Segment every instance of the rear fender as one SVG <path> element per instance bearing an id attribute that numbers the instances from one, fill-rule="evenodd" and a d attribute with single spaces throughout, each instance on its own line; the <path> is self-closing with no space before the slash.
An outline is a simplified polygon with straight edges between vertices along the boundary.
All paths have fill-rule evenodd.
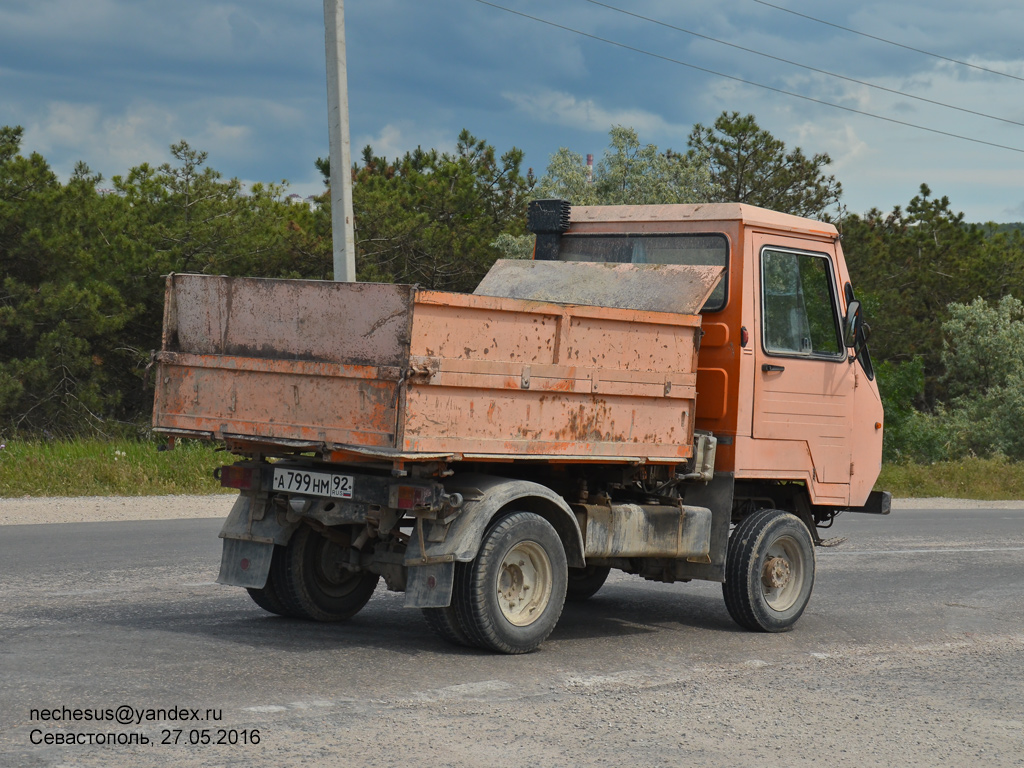
<path id="1" fill-rule="evenodd" d="M 431 541 L 429 536 L 425 537 L 426 556 L 443 553 L 453 555 L 455 561 L 468 562 L 475 558 L 487 527 L 503 511 L 529 511 L 537 514 L 551 523 L 562 540 L 569 566 L 580 567 L 585 566 L 583 537 L 576 516 L 563 498 L 547 487 L 534 482 L 484 475 L 465 475 L 451 478 L 445 485 L 447 494 L 460 493 L 464 500 L 462 512 L 448 527 L 447 534 L 441 542 Z M 418 536 L 412 540 L 419 549 Z"/>
<path id="2" fill-rule="evenodd" d="M 267 543 L 285 546 L 300 522 L 289 522 L 269 506 L 267 497 L 242 494 L 236 500 L 219 534 L 219 538 Z"/>
<path id="3" fill-rule="evenodd" d="M 222 527 L 219 536 L 224 540 L 220 572 L 217 581 L 222 584 L 260 589 L 265 586 L 271 563 L 275 545 L 285 546 L 299 523 L 289 523 L 270 509 L 266 497 L 242 494 L 238 497 Z"/>
<path id="4" fill-rule="evenodd" d="M 464 500 L 459 514 L 450 521 L 418 519 L 407 549 L 405 562 L 408 572 L 405 605 L 413 607 L 442 607 L 450 604 L 456 562 L 470 562 L 477 556 L 485 532 L 491 523 L 504 511 L 527 511 L 536 513 L 552 524 L 561 539 L 569 567 L 585 566 L 583 537 L 576 517 L 563 498 L 545 486 L 531 482 L 484 475 L 464 475 L 451 478 L 445 484 L 446 494 L 461 494 Z"/>

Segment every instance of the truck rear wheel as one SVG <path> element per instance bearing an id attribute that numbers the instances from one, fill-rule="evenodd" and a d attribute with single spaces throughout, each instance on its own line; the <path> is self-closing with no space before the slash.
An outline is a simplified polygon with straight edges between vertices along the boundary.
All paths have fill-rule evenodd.
<path id="1" fill-rule="evenodd" d="M 379 575 L 366 571 L 353 572 L 340 566 L 341 550 L 339 546 L 311 527 L 301 526 L 296 530 L 283 553 L 279 587 L 285 608 L 296 616 L 323 622 L 340 621 L 350 618 L 363 608 L 372 595 L 379 580 Z"/>
<path id="2" fill-rule="evenodd" d="M 610 573 L 611 568 L 600 566 L 587 566 L 582 568 L 569 568 L 566 600 L 574 602 L 579 602 L 587 600 L 599 591 L 607 579 Z"/>
<path id="3" fill-rule="evenodd" d="M 813 587 L 815 568 L 814 546 L 808 528 L 795 515 L 781 510 L 765 509 L 751 515 L 739 523 L 729 539 L 723 595 L 729 614 L 739 626 L 753 631 L 780 632 L 789 630 L 801 616 L 809 600 Z"/>
<path id="4" fill-rule="evenodd" d="M 282 566 L 283 548 L 275 545 L 270 569 L 268 573 L 266 584 L 263 588 L 247 588 L 247 592 L 251 598 L 259 607 L 268 612 L 281 616 L 294 616 L 294 613 L 290 611 L 280 591 L 280 571 Z"/>
<path id="5" fill-rule="evenodd" d="M 553 526 L 539 515 L 528 512 L 515 512 L 499 519 L 486 532 L 476 559 L 457 569 L 453 604 L 459 623 L 472 643 L 480 647 L 511 654 L 525 653 L 535 650 L 550 634 L 557 623 L 564 605 L 567 585 L 567 563 L 563 546 Z"/>
<path id="6" fill-rule="evenodd" d="M 425 608 L 421 609 L 429 628 L 440 638 L 452 644 L 466 647 L 473 646 L 474 644 L 460 622 L 453 606 L 437 608 Z"/>

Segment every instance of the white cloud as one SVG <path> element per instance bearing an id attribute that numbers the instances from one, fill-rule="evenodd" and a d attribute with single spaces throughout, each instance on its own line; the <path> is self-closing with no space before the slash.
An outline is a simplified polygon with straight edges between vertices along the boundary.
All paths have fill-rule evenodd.
<path id="1" fill-rule="evenodd" d="M 229 143 L 233 144 L 248 139 L 252 134 L 251 126 L 241 125 L 228 125 L 215 120 L 207 121 L 206 130 L 201 135 L 204 145 Z"/>
<path id="2" fill-rule="evenodd" d="M 41 122 L 29 125 L 26 131 L 27 137 L 38 150 L 45 153 L 56 147 L 74 145 L 82 140 L 83 136 L 93 133 L 100 121 L 100 110 L 94 105 L 90 105 L 56 102 L 50 104 L 46 116 Z"/>
<path id="3" fill-rule="evenodd" d="M 535 93 L 505 92 L 501 95 L 521 112 L 537 120 L 562 126 L 605 133 L 615 124 L 634 128 L 642 138 L 647 135 L 688 134 L 689 127 L 673 125 L 658 114 L 637 108 L 609 109 L 601 106 L 592 99 L 578 99 L 572 94 L 550 90 L 542 90 Z"/>
<path id="4" fill-rule="evenodd" d="M 826 124 L 811 121 L 794 126 L 797 139 L 795 143 L 799 146 L 806 147 L 805 154 L 828 153 L 832 160 L 830 171 L 841 180 L 843 171 L 854 169 L 857 165 L 867 161 L 877 153 L 859 134 L 855 126 L 848 123 L 844 124 L 840 121 L 832 121 Z"/>
<path id="5" fill-rule="evenodd" d="M 1020 201 L 1022 202 L 1014 207 L 1007 208 L 1003 211 L 1004 217 L 1003 221 L 1024 221 L 1024 201 Z"/>
<path id="6" fill-rule="evenodd" d="M 406 153 L 420 147 L 451 153 L 455 150 L 457 139 L 450 131 L 418 125 L 410 120 L 385 124 L 375 135 L 363 134 L 352 137 L 351 142 L 354 161 L 359 162 L 362 150 L 367 145 L 371 146 L 375 155 L 390 160 L 401 157 Z"/>
<path id="7" fill-rule="evenodd" d="M 168 156 L 167 147 L 173 140 L 176 120 L 173 113 L 155 105 L 145 103 L 134 105 L 118 114 L 104 116 L 96 105 L 61 102 L 50 102 L 41 116 L 27 122 L 25 133 L 25 145 L 27 149 L 40 152 L 46 156 L 51 154 L 66 158 L 67 168 L 59 166 L 54 170 L 66 177 L 74 160 L 83 159 L 96 170 L 109 174 L 121 173 L 140 163 L 158 161 Z"/>
<path id="8" fill-rule="evenodd" d="M 109 177 L 145 162 L 155 165 L 170 159 L 169 146 L 183 139 L 195 149 L 208 152 L 212 166 L 222 170 L 225 159 L 234 165 L 266 157 L 270 147 L 288 140 L 288 134 L 305 125 L 305 116 L 300 109 L 268 100 L 267 99 L 202 99 L 175 105 L 139 101 L 117 110 L 105 109 L 102 105 L 54 101 L 44 105 L 35 114 L 22 107 L 17 116 L 25 127 L 24 149 L 39 152 L 49 159 L 58 175 L 67 177 L 76 160 L 84 160 L 95 170 Z M 307 144 L 303 136 L 289 142 L 289 148 Z M 316 150 L 310 150 L 310 169 Z M 267 130 L 277 135 L 268 137 Z"/>

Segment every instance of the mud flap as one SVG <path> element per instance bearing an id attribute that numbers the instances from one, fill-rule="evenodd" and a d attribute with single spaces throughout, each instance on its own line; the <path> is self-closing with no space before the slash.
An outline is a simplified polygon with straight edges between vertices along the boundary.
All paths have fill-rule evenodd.
<path id="1" fill-rule="evenodd" d="M 442 562 L 432 564 L 409 567 L 405 595 L 404 607 L 423 608 L 448 607 L 451 603 L 454 579 L 455 562 Z"/>
<path id="2" fill-rule="evenodd" d="M 224 538 L 221 567 L 217 582 L 226 585 L 260 589 L 266 585 L 275 545 L 269 543 Z"/>

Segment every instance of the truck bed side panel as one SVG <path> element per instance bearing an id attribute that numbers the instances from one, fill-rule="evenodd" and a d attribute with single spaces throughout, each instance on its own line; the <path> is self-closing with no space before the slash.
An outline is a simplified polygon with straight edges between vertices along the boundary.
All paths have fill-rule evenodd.
<path id="1" fill-rule="evenodd" d="M 408 451 L 451 451 L 469 455 L 536 455 L 574 457 L 631 457 L 680 460 L 691 456 L 697 337 L 700 317 L 614 308 L 564 305 L 504 298 L 423 292 L 417 299 L 411 338 L 412 359 L 425 373 L 409 380 L 403 448 Z"/>

